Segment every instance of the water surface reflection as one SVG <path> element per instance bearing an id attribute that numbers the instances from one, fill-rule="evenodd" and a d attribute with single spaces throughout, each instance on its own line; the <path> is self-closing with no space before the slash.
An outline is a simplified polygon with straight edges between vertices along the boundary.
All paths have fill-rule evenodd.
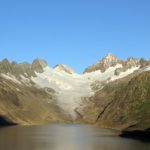
<path id="1" fill-rule="evenodd" d="M 150 148 L 150 143 L 145 143 L 141 141 L 119 137 L 117 132 L 112 130 L 102 129 L 92 127 L 84 125 L 50 125 L 48 126 L 32 126 L 24 127 L 18 126 L 0 129 L 0 150 L 149 150 Z"/>

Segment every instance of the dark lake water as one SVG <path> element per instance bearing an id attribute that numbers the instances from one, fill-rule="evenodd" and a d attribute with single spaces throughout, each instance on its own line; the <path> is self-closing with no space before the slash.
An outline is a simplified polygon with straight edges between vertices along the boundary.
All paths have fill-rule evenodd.
<path id="1" fill-rule="evenodd" d="M 95 128 L 90 126 L 82 125 L 50 125 L 48 126 L 31 126 L 25 127 L 17 126 L 5 128 L 1 128 L 0 131 L 0 150 L 150 150 L 150 143 L 146 143 L 141 141 L 132 139 L 124 138 L 119 137 L 117 132 L 112 130 L 103 129 Z"/>

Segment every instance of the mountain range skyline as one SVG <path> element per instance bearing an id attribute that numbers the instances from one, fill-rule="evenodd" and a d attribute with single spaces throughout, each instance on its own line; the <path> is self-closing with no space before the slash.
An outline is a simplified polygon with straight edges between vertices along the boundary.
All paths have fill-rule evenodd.
<path id="1" fill-rule="evenodd" d="M 54 68 L 60 65 L 63 65 L 71 69 L 75 72 L 78 73 L 82 73 L 84 72 L 86 67 L 90 65 L 91 65 L 90 62 L 87 66 L 86 65 L 84 69 L 83 67 L 83 70 L 79 70 L 81 71 L 75 69 L 75 68 L 69 65 L 62 62 L 63 63 L 57 63 L 52 66 L 46 59 L 38 57 L 37 58 L 33 58 L 31 61 L 25 60 L 26 61 L 22 60 L 24 61 L 18 61 L 11 59 L 10 59 L 6 57 L 0 59 L 1 62 L 6 60 L 7 61 L 10 63 L 15 63 L 19 64 L 26 63 L 32 64 L 34 61 L 38 60 L 42 60 L 46 62 L 49 67 Z M 94 61 L 93 61 L 92 65 L 93 64 L 97 63 L 102 60 L 110 56 L 111 57 L 113 57 L 118 60 L 125 61 L 126 61 L 131 58 L 137 59 L 141 60 L 139 59 L 143 59 L 147 61 L 148 61 L 150 60 L 143 57 L 139 57 L 129 56 L 125 58 L 123 58 L 123 59 L 116 56 L 111 52 L 109 52 L 103 56 L 99 57 L 99 59 Z"/>

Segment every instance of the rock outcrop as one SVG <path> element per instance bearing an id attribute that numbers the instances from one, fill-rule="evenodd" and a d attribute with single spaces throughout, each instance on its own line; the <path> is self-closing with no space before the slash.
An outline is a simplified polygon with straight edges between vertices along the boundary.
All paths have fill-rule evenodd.
<path id="1" fill-rule="evenodd" d="M 69 74 L 72 74 L 76 72 L 72 71 L 74 70 L 69 67 L 65 65 L 61 64 L 57 64 L 54 68 L 56 70 L 61 72 L 61 71 L 65 72 Z"/>
<path id="2" fill-rule="evenodd" d="M 49 65 L 47 63 L 45 60 L 39 59 L 35 59 L 32 64 L 31 67 L 31 69 L 37 72 L 42 73 L 43 72 L 43 68 L 44 68 Z"/>
<path id="3" fill-rule="evenodd" d="M 140 67 L 142 68 L 150 65 L 150 61 L 145 60 L 143 59 L 139 59 L 131 57 L 127 58 L 127 60 L 120 60 L 114 56 L 110 53 L 108 54 L 103 58 L 91 66 L 85 69 L 84 73 L 94 72 L 95 71 L 100 70 L 101 72 L 105 72 L 108 68 L 116 66 L 117 64 L 121 64 L 123 66 L 121 67 L 116 69 L 116 73 L 114 74 L 118 75 L 122 72 L 124 72 L 128 70 L 129 69 L 136 67 Z"/>
<path id="4" fill-rule="evenodd" d="M 114 56 L 110 53 L 106 55 L 107 56 L 103 58 L 95 64 L 94 64 L 91 66 L 85 69 L 84 73 L 86 73 L 93 72 L 97 70 L 101 70 L 103 72 L 110 67 L 117 65 L 120 61 Z"/>

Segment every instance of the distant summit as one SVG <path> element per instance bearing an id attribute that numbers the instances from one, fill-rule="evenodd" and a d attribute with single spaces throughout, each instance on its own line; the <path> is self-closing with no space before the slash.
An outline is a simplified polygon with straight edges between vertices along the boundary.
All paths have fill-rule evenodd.
<path id="1" fill-rule="evenodd" d="M 26 62 L 18 63 L 15 61 L 14 60 L 11 64 L 6 58 L 0 62 L 0 73 L 11 74 L 15 75 L 15 76 L 20 78 L 20 75 L 26 75 L 26 77 L 28 77 L 35 76 L 35 72 L 43 73 L 41 72 L 45 71 L 43 69 L 47 66 L 48 66 L 47 62 L 46 61 L 41 59 L 37 59 L 33 60 L 32 64 L 30 64 Z"/>
<path id="2" fill-rule="evenodd" d="M 71 74 L 75 73 L 75 71 L 66 65 L 62 64 L 58 64 L 53 68 L 56 70 L 62 72 L 63 71 L 69 74 Z"/>
<path id="3" fill-rule="evenodd" d="M 9 61 L 7 60 L 9 59 L 4 58 L 6 59 L 3 59 L 0 63 L 0 72 L 4 73 L 8 73 L 8 72 L 12 73 L 13 69 L 12 71 L 12 67 Z"/>
<path id="4" fill-rule="evenodd" d="M 110 67 L 115 66 L 118 62 L 119 64 L 119 60 L 114 56 L 113 55 L 112 53 L 108 53 L 107 55 L 96 63 L 89 67 L 85 69 L 84 73 L 87 72 L 92 72 L 97 70 L 101 70 L 103 72 Z"/>
<path id="5" fill-rule="evenodd" d="M 126 60 L 121 60 L 116 57 L 111 53 L 108 53 L 106 56 L 94 64 L 86 68 L 84 72 L 85 73 L 93 72 L 99 70 L 102 72 L 105 72 L 108 68 L 116 66 L 118 64 L 122 65 L 122 67 L 117 70 L 121 70 L 119 72 L 125 71 L 134 67 L 144 67 L 150 65 L 150 61 L 147 61 L 143 59 L 139 59 L 131 57 L 130 57 Z"/>
<path id="6" fill-rule="evenodd" d="M 44 68 L 49 65 L 47 63 L 45 60 L 41 59 L 38 59 L 38 58 L 34 60 L 31 67 L 32 69 L 33 70 L 34 70 L 41 73 L 42 71 L 43 73 L 43 68 Z"/>

